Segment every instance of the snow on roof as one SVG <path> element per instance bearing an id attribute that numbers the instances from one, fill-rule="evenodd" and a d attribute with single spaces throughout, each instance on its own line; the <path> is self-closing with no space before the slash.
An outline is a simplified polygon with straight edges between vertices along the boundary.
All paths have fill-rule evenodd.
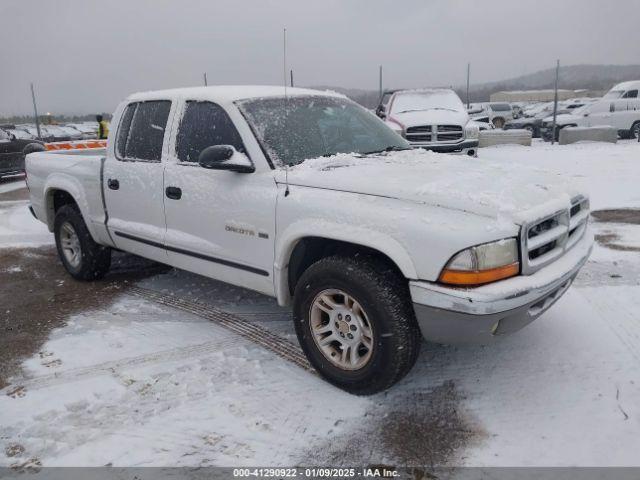
<path id="1" fill-rule="evenodd" d="M 616 91 L 619 90 L 627 90 L 636 88 L 640 88 L 640 81 L 636 80 L 637 81 L 628 81 L 617 84 L 610 89 Z"/>
<path id="2" fill-rule="evenodd" d="M 229 85 L 223 86 L 191 87 L 134 93 L 127 98 L 127 100 L 141 101 L 148 100 L 183 98 L 187 97 L 191 99 L 206 99 L 215 100 L 221 102 L 230 102 L 252 98 L 275 97 L 281 97 L 285 95 L 285 86 Z M 286 95 L 291 96 L 316 95 L 347 98 L 343 95 L 329 90 L 323 91 L 310 89 L 286 87 Z"/>
<path id="3" fill-rule="evenodd" d="M 453 91 L 449 88 L 417 88 L 413 89 L 404 89 L 396 90 L 395 93 L 400 94 L 424 93 L 429 93 L 448 92 Z"/>

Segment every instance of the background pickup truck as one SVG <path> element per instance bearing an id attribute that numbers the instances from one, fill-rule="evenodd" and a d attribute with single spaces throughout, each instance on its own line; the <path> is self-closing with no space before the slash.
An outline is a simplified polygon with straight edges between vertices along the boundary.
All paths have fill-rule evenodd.
<path id="1" fill-rule="evenodd" d="M 589 204 L 586 195 L 547 183 L 539 174 L 459 156 L 442 155 L 410 147 L 409 143 L 369 112 L 344 97 L 330 93 L 278 87 L 210 87 L 133 94 L 118 107 L 106 150 L 31 153 L 26 160 L 32 212 L 54 232 L 61 261 L 72 277 L 87 281 L 107 274 L 112 247 L 276 297 L 280 305 L 293 305 L 293 327 L 310 362 L 328 381 L 354 394 L 370 394 L 390 387 L 410 370 L 418 355 L 422 336 L 440 343 L 487 342 L 523 327 L 544 312 L 565 292 L 590 253 L 592 238 L 588 228 Z"/>

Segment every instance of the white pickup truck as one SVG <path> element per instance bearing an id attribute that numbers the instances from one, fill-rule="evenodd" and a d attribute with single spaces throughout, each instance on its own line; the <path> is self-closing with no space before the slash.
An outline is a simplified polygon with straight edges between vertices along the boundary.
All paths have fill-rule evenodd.
<path id="1" fill-rule="evenodd" d="M 33 214 L 53 231 L 61 261 L 74 278 L 88 281 L 107 274 L 112 247 L 275 297 L 280 305 L 293 305 L 295 332 L 311 364 L 331 383 L 354 394 L 370 394 L 387 388 L 404 376 L 416 361 L 422 336 L 439 343 L 486 342 L 522 328 L 546 310 L 566 291 L 590 253 L 593 239 L 588 227 L 589 205 L 586 195 L 559 187 L 506 165 L 412 149 L 409 143 L 372 114 L 339 94 L 281 87 L 209 87 L 141 93 L 130 96 L 117 108 L 106 150 L 32 153 L 25 160 Z"/>

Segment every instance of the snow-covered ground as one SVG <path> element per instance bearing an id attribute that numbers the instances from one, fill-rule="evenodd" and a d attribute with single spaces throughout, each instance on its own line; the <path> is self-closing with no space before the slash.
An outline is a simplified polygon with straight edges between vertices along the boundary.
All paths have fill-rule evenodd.
<path id="1" fill-rule="evenodd" d="M 45 245 L 54 243 L 53 236 L 44 224 L 35 220 L 32 216 L 28 209 L 29 201 L 17 200 L 11 201 L 0 202 L 0 248 L 5 248 L 32 247 Z"/>
<path id="2" fill-rule="evenodd" d="M 390 464 L 444 462 L 454 465 L 493 466 L 640 466 L 640 225 L 596 222 L 593 229 L 609 241 L 596 246 L 592 257 L 570 291 L 553 308 L 525 329 L 488 347 L 448 347 L 426 344 L 413 372 L 389 392 L 365 398 L 351 396 L 243 338 L 200 317 L 124 294 L 114 304 L 70 317 L 64 327 L 54 331 L 39 353 L 23 363 L 24 374 L 0 392 L 0 445 L 16 455 L 0 457 L 0 465 L 112 465 L 116 466 L 179 465 L 225 465 L 360 464 L 367 463 Z M 479 161 L 506 162 L 569 177 L 590 192 L 592 209 L 640 207 L 640 143 L 556 145 L 536 143 L 531 147 L 504 146 L 480 150 Z M 192 299 L 238 314 L 285 338 L 293 339 L 288 312 L 276 307 L 271 299 L 182 272 L 171 272 L 143 281 L 143 287 Z M 5 246 L 36 244 L 48 235 L 21 205 L 0 203 L 0 243 Z M 444 453 L 433 448 L 434 437 L 442 440 Z"/>

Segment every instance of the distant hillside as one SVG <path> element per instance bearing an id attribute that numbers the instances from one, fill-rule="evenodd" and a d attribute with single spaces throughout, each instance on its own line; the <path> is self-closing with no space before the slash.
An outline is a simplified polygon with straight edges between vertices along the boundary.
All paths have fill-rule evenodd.
<path id="1" fill-rule="evenodd" d="M 565 89 L 609 90 L 616 83 L 628 80 L 640 79 L 640 65 L 575 65 L 571 66 L 561 66 L 559 74 L 559 87 Z M 473 85 L 470 86 L 470 101 L 475 102 L 488 101 L 491 93 L 506 90 L 521 90 L 553 88 L 555 79 L 555 69 L 552 68 L 506 80 Z M 377 90 L 349 89 L 332 86 L 316 86 L 312 88 L 333 90 L 344 94 L 355 101 L 368 108 L 374 108 L 377 104 L 379 95 Z M 466 90 L 464 86 L 454 88 L 464 102 L 466 95 Z"/>
<path id="2" fill-rule="evenodd" d="M 622 81 L 640 79 L 640 65 L 575 65 L 571 66 L 560 67 L 559 76 L 559 88 L 570 89 L 609 90 L 613 85 Z M 555 80 L 555 69 L 553 68 L 506 80 L 470 86 L 470 95 L 472 101 L 487 101 L 490 94 L 499 91 L 541 89 L 553 88 Z M 457 90 L 461 97 L 466 88 L 458 86 Z"/>

